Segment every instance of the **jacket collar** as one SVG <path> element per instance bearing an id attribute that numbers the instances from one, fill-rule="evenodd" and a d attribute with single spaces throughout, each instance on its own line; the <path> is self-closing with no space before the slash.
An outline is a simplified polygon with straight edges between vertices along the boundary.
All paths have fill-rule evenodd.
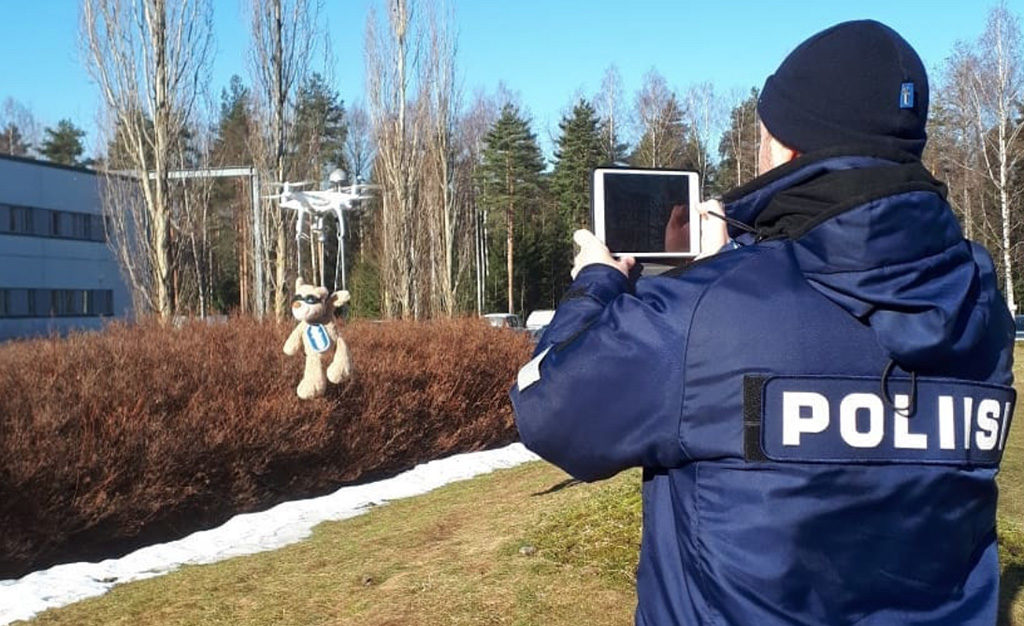
<path id="1" fill-rule="evenodd" d="M 777 195 L 827 174 L 841 171 L 920 163 L 916 156 L 903 151 L 881 149 L 877 147 L 839 146 L 802 155 L 787 164 L 773 169 L 749 182 L 726 193 L 722 199 L 727 216 L 750 226 L 753 231 L 758 218 L 772 203 Z M 743 233 L 742 229 L 729 225 L 729 235 L 734 238 Z M 842 203 L 843 199 L 836 198 L 836 204 Z"/>

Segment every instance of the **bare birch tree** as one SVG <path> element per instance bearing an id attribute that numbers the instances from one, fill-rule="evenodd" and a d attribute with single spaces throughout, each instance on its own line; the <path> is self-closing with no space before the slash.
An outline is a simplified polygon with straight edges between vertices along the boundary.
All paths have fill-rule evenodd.
<path id="1" fill-rule="evenodd" d="M 384 316 L 418 317 L 420 313 L 418 260 L 416 241 L 420 216 L 416 210 L 416 197 L 418 193 L 418 173 L 421 163 L 421 128 L 410 114 L 411 81 L 414 74 L 411 61 L 415 61 L 419 47 L 412 39 L 412 13 L 407 0 L 388 0 L 388 21 L 386 26 L 381 26 L 373 9 L 368 17 L 366 31 L 366 88 L 377 147 L 375 174 L 381 186 L 381 209 L 379 217 L 381 244 L 381 282 Z"/>
<path id="2" fill-rule="evenodd" d="M 476 310 L 478 314 L 483 314 L 488 271 L 488 249 L 487 216 L 485 211 L 478 201 L 479 189 L 476 183 L 487 133 L 497 119 L 499 107 L 495 100 L 478 91 L 469 109 L 462 117 L 460 123 L 460 153 L 458 170 L 460 201 L 472 211 L 472 236 L 473 240 Z"/>
<path id="3" fill-rule="evenodd" d="M 27 156 L 31 151 L 38 149 L 40 142 L 40 127 L 30 109 L 22 103 L 8 96 L 0 107 L 0 152 L 17 156 Z"/>
<path id="4" fill-rule="evenodd" d="M 166 321 L 173 313 L 173 274 L 176 266 L 172 248 L 172 210 L 168 175 L 185 148 L 182 138 L 208 65 L 212 28 L 211 6 L 203 0 L 84 0 L 82 12 L 82 39 L 86 47 L 87 65 L 103 96 L 108 132 L 115 138 L 126 168 L 136 182 L 127 188 L 123 177 L 108 174 L 104 197 L 106 212 L 114 229 L 110 240 L 116 245 L 136 301 L 157 312 Z"/>
<path id="5" fill-rule="evenodd" d="M 599 91 L 592 99 L 596 111 L 602 123 L 602 138 L 605 162 L 611 165 L 622 158 L 625 145 L 621 142 L 624 127 L 621 103 L 623 99 L 622 77 L 616 65 L 610 65 L 604 73 Z"/>
<path id="6" fill-rule="evenodd" d="M 988 221 L 984 213 L 985 178 L 981 174 L 984 148 L 977 131 L 972 90 L 972 77 L 977 71 L 975 54 L 962 42 L 957 44 L 952 55 L 948 58 L 929 115 L 928 145 L 924 156 L 932 171 L 940 172 L 949 186 L 949 202 L 960 219 L 966 238 L 987 240 L 991 234 L 983 227 Z"/>
<path id="7" fill-rule="evenodd" d="M 683 112 L 677 97 L 660 74 L 653 69 L 644 76 L 642 87 L 635 97 L 634 116 L 638 141 L 632 157 L 633 164 L 637 166 L 656 168 L 676 167 L 683 158 Z"/>
<path id="8" fill-rule="evenodd" d="M 977 57 L 966 66 L 969 72 L 967 76 L 972 117 L 974 122 L 982 159 L 982 172 L 991 183 L 998 198 L 1000 235 L 999 240 L 1000 263 L 1004 280 L 1004 295 L 1011 311 L 1015 313 L 1017 309 L 1014 290 L 1014 253 L 1019 243 L 1017 240 L 1019 225 L 1015 219 L 1020 190 L 1012 178 L 1024 155 L 1021 144 L 1021 132 L 1024 128 L 1024 121 L 1019 116 L 1019 108 L 1024 98 L 1024 67 L 1022 63 L 1021 32 L 1018 18 L 1010 13 L 1003 3 L 990 11 L 985 32 L 979 41 Z"/>
<path id="9" fill-rule="evenodd" d="M 719 184 L 723 189 L 744 184 L 755 177 L 758 172 L 758 157 L 760 138 L 758 117 L 756 107 L 758 95 L 757 88 L 752 88 L 748 94 L 733 92 L 729 100 L 735 103 L 729 114 L 729 127 L 723 132 L 719 147 L 719 155 L 721 155 Z"/>
<path id="10" fill-rule="evenodd" d="M 264 132 L 259 132 L 253 143 L 254 152 L 263 180 L 280 184 L 286 181 L 290 172 L 286 149 L 292 122 L 295 90 L 308 72 L 316 49 L 320 3 L 316 0 L 250 0 L 250 19 L 251 33 L 250 66 L 253 77 L 257 117 L 263 121 Z M 291 255 L 290 232 L 283 213 L 275 202 L 269 201 L 262 206 L 261 216 L 267 227 L 263 228 L 265 248 L 272 252 L 267 258 L 265 276 L 274 295 L 273 309 L 279 318 L 284 315 L 290 290 L 286 276 Z"/>
<path id="11" fill-rule="evenodd" d="M 689 86 L 684 96 L 684 107 L 685 125 L 688 135 L 687 146 L 693 154 L 689 155 L 691 162 L 696 166 L 700 181 L 700 198 L 706 198 L 706 188 L 712 168 L 710 149 L 711 139 L 721 133 L 723 110 L 720 102 L 716 97 L 713 84 L 709 81 Z"/>
<path id="12" fill-rule="evenodd" d="M 183 300 L 189 312 L 203 318 L 210 314 L 211 282 L 213 261 L 211 239 L 212 223 L 211 208 L 213 197 L 214 179 L 207 177 L 190 177 L 171 180 L 172 201 L 177 208 L 174 212 L 180 233 L 180 245 L 187 246 L 187 254 L 181 254 L 181 270 L 189 274 L 188 279 L 181 281 L 190 288 L 184 294 L 182 287 L 177 288 L 178 310 L 182 309 Z M 180 152 L 174 168 L 192 171 L 211 167 L 212 151 L 209 134 L 197 131 L 190 150 Z"/>
<path id="13" fill-rule="evenodd" d="M 470 222 L 470 208 L 459 202 L 456 154 L 458 113 L 461 106 L 461 96 L 456 81 L 456 42 L 450 26 L 454 21 L 447 7 L 434 5 L 427 18 L 426 61 L 421 68 L 421 99 L 425 100 L 430 132 L 427 144 L 430 178 L 427 182 L 430 192 L 423 195 L 431 204 L 423 209 L 428 218 L 427 229 L 429 241 L 431 277 L 430 297 L 432 309 L 452 317 L 457 310 L 457 292 L 468 267 L 468 255 L 460 254 L 459 245 L 462 235 Z"/>
<path id="14" fill-rule="evenodd" d="M 349 108 L 348 115 L 349 130 L 345 142 L 343 151 L 350 178 L 353 183 L 358 180 L 369 181 L 373 161 L 375 157 L 375 149 L 372 139 L 372 130 L 369 116 L 362 104 L 356 103 Z"/>

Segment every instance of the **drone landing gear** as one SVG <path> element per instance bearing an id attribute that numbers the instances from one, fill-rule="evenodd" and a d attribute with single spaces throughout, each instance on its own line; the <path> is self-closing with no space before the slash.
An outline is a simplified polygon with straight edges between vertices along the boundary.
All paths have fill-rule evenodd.
<path id="1" fill-rule="evenodd" d="M 326 286 L 326 226 L 324 215 L 316 215 L 315 222 L 310 222 L 310 253 L 313 273 L 319 276 L 319 285 Z M 339 271 L 343 288 L 346 279 L 344 261 L 344 232 L 343 217 L 339 215 L 334 278 L 332 288 L 332 292 L 338 289 Z M 302 230 L 301 223 L 296 232 L 296 244 L 298 275 L 302 276 L 303 269 L 301 244 Z"/>

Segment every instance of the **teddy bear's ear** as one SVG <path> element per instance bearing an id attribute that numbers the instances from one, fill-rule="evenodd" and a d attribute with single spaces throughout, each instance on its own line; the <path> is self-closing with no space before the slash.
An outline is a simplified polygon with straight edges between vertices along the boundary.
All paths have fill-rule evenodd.
<path id="1" fill-rule="evenodd" d="M 296 278 L 295 285 L 296 290 L 305 285 L 305 283 L 301 277 L 301 276 Z"/>
<path id="2" fill-rule="evenodd" d="M 338 291 L 333 294 L 331 300 L 332 304 L 335 308 L 339 308 L 344 305 L 350 301 L 350 292 L 346 290 L 341 290 L 343 291 Z"/>
<path id="3" fill-rule="evenodd" d="M 327 299 L 329 292 L 325 287 L 317 287 L 315 290 L 316 295 L 323 301 Z"/>

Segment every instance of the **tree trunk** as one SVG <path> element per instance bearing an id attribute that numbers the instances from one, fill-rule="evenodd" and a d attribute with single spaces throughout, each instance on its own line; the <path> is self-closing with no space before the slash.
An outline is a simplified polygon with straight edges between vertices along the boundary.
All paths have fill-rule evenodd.
<path id="1" fill-rule="evenodd" d="M 509 191 L 509 201 L 506 218 L 507 238 L 507 256 L 506 260 L 507 266 L 507 307 L 510 314 L 514 312 L 513 269 L 514 223 L 515 197 L 515 181 L 511 169 L 511 157 L 507 157 L 507 184 Z"/>
<path id="2" fill-rule="evenodd" d="M 154 96 L 155 102 L 154 121 L 155 143 L 154 149 L 156 238 L 158 283 L 158 303 L 161 320 L 169 321 L 173 314 L 172 266 L 170 244 L 171 222 L 167 189 L 168 173 L 170 106 L 168 99 L 168 71 L 166 53 L 166 8 L 164 0 L 153 0 L 147 11 L 154 55 Z"/>

